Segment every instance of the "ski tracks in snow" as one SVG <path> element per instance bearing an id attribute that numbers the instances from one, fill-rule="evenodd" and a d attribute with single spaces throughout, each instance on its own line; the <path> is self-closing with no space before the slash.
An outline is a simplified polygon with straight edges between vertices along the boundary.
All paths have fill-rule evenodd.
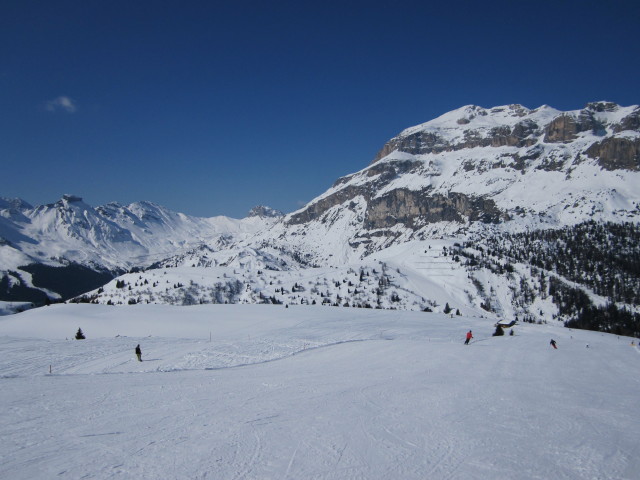
<path id="1" fill-rule="evenodd" d="M 408 325 L 399 325 L 400 311 L 384 322 L 366 321 L 366 327 L 317 323 L 307 328 L 264 330 L 260 336 L 248 330 L 214 340 L 171 338 L 99 338 L 82 341 L 14 340 L 1 336 L 0 399 L 6 407 L 0 413 L 0 477 L 15 480 L 42 478 L 143 478 L 271 480 L 401 480 L 510 478 L 520 480 L 535 478 L 631 478 L 638 469 L 638 422 L 636 416 L 638 392 L 637 357 L 612 338 L 589 333 L 571 332 L 589 340 L 590 348 L 571 343 L 570 332 L 552 330 L 562 348 L 550 350 L 545 326 L 521 326 L 522 336 L 487 338 L 477 348 L 464 346 L 456 338 L 464 329 L 447 317 L 438 324 L 407 316 Z M 140 340 L 144 358 L 155 359 L 138 363 L 132 350 Z M 472 326 L 482 335 L 481 322 Z M 45 374 L 51 362 L 54 375 Z"/>
<path id="2" fill-rule="evenodd" d="M 237 436 L 233 441 L 234 448 L 231 463 L 231 470 L 235 470 L 231 478 L 233 480 L 245 480 L 249 478 L 256 478 L 250 476 L 256 466 L 261 463 L 262 449 L 262 439 L 257 431 L 253 429 L 252 435 L 248 437 L 253 441 L 248 442 L 246 435 Z"/>
<path id="3" fill-rule="evenodd" d="M 458 453 L 460 449 L 453 436 L 441 436 L 442 428 L 435 429 L 440 435 L 433 435 L 429 423 L 420 410 L 422 404 L 409 402 L 416 408 L 412 415 L 407 410 L 403 392 L 391 391 L 383 384 L 363 387 L 359 392 L 364 408 L 360 420 L 360 429 L 363 434 L 363 438 L 372 450 L 367 478 L 392 478 L 415 479 L 432 478 L 445 479 L 452 478 L 461 463 Z M 407 425 L 407 418 L 413 418 L 412 424 Z M 380 468 L 384 468 L 384 474 L 380 475 Z"/>

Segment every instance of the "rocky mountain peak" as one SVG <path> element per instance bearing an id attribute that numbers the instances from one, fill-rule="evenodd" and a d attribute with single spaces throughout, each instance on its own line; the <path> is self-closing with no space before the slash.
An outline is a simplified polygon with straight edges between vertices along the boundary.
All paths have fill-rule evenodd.
<path id="1" fill-rule="evenodd" d="M 71 194 L 65 194 L 62 196 L 62 200 L 69 203 L 78 203 L 83 201 L 83 198 L 79 196 Z"/>
<path id="2" fill-rule="evenodd" d="M 620 107 L 616 103 L 605 101 L 595 102 L 587 103 L 585 107 L 586 110 L 591 110 L 595 112 L 613 112 L 617 111 Z"/>
<path id="3" fill-rule="evenodd" d="M 280 211 L 267 206 L 259 205 L 250 210 L 247 216 L 250 217 L 273 218 L 281 217 L 284 216 L 284 213 Z"/>

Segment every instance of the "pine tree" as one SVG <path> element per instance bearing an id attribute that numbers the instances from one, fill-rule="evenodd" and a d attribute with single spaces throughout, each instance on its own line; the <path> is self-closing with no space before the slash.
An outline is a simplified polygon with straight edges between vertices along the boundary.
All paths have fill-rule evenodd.
<path id="1" fill-rule="evenodd" d="M 86 338 L 84 334 L 81 329 L 82 328 L 79 328 L 75 336 L 75 337 L 77 340 L 84 339 Z"/>

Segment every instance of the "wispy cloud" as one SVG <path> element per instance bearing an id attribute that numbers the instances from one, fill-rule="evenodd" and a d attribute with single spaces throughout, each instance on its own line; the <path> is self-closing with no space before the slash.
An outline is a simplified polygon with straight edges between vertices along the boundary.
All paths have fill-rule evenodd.
<path id="1" fill-rule="evenodd" d="M 64 111 L 68 113 L 74 113 L 77 111 L 77 107 L 74 101 L 70 98 L 66 96 L 60 96 L 52 100 L 49 100 L 45 105 L 45 110 L 52 112 L 60 111 Z"/>

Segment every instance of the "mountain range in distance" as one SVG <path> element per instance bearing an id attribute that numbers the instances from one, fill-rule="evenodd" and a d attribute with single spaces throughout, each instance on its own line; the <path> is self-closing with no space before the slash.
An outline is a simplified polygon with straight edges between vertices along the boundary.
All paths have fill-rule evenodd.
<path id="1" fill-rule="evenodd" d="M 0 199 L 0 300 L 41 303 L 80 296 L 98 303 L 148 302 L 153 303 L 314 303 L 428 310 L 441 310 L 454 304 L 461 313 L 547 320 L 553 318 L 568 320 L 549 296 L 549 281 L 541 285 L 539 274 L 531 273 L 530 259 L 494 257 L 496 265 L 510 265 L 510 277 L 468 263 L 471 257 L 489 256 L 481 246 L 509 236 L 515 245 L 529 232 L 570 230 L 589 222 L 608 226 L 602 236 L 615 236 L 612 224 L 637 226 L 640 214 L 640 107 L 594 101 L 581 110 L 562 112 L 546 105 L 532 110 L 516 104 L 491 108 L 465 106 L 423 124 L 408 128 L 387 142 L 368 166 L 338 180 L 325 192 L 297 211 L 284 215 L 266 207 L 257 207 L 243 220 L 224 217 L 201 218 L 178 213 L 146 201 L 124 206 L 114 202 L 94 209 L 75 195 L 65 195 L 57 203 L 34 207 L 19 199 Z M 596 294 L 587 284 L 570 280 L 553 269 L 541 272 L 585 293 L 596 307 L 611 301 L 635 313 L 638 304 Z M 160 295 L 158 275 L 172 275 L 172 291 Z M 527 281 L 536 297 L 522 304 L 521 285 L 512 285 Z M 379 283 L 378 288 L 365 289 L 365 276 Z M 188 284 L 195 285 L 186 296 L 177 293 Z"/>

